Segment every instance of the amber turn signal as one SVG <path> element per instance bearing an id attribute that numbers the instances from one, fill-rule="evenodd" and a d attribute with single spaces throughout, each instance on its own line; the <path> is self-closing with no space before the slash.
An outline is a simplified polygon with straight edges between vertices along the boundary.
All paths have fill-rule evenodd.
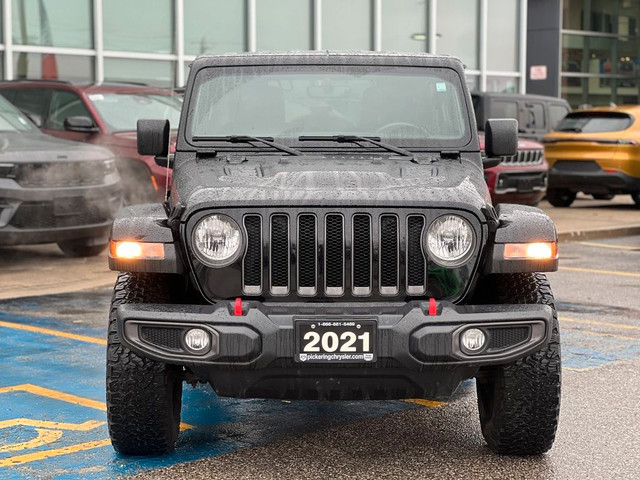
<path id="1" fill-rule="evenodd" d="M 164 259 L 165 254 L 164 249 L 164 244 L 160 243 L 150 243 L 130 241 L 112 241 L 110 243 L 110 253 L 112 257 L 123 259 Z"/>
<path id="2" fill-rule="evenodd" d="M 508 260 L 521 259 L 540 260 L 553 259 L 557 258 L 558 251 L 557 246 L 557 242 L 536 242 L 534 243 L 511 243 L 505 244 L 504 253 L 504 258 Z"/>

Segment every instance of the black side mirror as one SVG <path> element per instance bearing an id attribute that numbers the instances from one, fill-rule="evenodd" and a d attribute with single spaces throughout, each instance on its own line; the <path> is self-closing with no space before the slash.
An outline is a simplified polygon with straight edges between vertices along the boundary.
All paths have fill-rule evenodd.
<path id="1" fill-rule="evenodd" d="M 168 155 L 169 148 L 170 128 L 170 124 L 169 120 L 159 120 L 141 119 L 137 121 L 137 150 L 140 155 L 148 155 L 164 157 Z"/>
<path id="2" fill-rule="evenodd" d="M 86 116 L 71 116 L 65 118 L 64 122 L 64 126 L 65 130 L 83 133 L 97 133 L 99 130 L 95 125 L 92 119 Z"/>
<path id="3" fill-rule="evenodd" d="M 517 153 L 518 145 L 518 122 L 514 119 L 490 119 L 486 121 L 485 130 L 485 150 L 488 158 L 496 158 L 506 156 L 512 156 Z"/>

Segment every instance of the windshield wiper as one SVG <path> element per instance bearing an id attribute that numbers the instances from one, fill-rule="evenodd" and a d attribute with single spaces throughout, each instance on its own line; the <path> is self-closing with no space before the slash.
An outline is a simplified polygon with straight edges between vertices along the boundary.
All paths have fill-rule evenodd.
<path id="1" fill-rule="evenodd" d="M 380 137 L 371 136 L 367 137 L 355 135 L 326 135 L 324 136 L 301 136 L 297 139 L 300 141 L 331 141 L 339 143 L 355 143 L 365 141 L 373 144 L 389 151 L 413 158 L 414 154 L 408 150 L 386 143 L 380 141 Z"/>
<path id="2" fill-rule="evenodd" d="M 273 137 L 257 137 L 245 135 L 231 135 L 229 136 L 196 136 L 192 137 L 192 140 L 197 141 L 222 141 L 232 143 L 248 143 L 255 142 L 264 144 L 276 149 L 290 154 L 291 155 L 300 156 L 304 154 L 297 150 L 275 142 L 273 141 Z"/>

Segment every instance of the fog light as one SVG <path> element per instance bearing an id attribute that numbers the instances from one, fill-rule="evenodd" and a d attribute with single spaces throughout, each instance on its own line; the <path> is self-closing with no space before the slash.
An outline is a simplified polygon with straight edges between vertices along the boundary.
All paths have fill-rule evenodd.
<path id="1" fill-rule="evenodd" d="M 203 353 L 209 348 L 210 344 L 210 337 L 209 333 L 203 330 L 198 328 L 194 328 L 187 331 L 184 338 L 185 343 L 187 347 L 195 353 Z"/>
<path id="2" fill-rule="evenodd" d="M 482 349 L 485 345 L 486 337 L 483 331 L 474 327 L 463 332 L 461 339 L 462 344 L 464 348 L 471 352 L 476 352 Z"/>

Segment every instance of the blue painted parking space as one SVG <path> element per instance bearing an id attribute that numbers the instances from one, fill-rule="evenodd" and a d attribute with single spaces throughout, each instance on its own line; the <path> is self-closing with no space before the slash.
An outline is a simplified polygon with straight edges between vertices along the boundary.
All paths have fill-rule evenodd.
<path id="1" fill-rule="evenodd" d="M 227 452 L 358 420 L 375 417 L 418 406 L 407 402 L 288 402 L 265 400 L 238 400 L 218 398 L 209 387 L 185 387 L 183 412 L 183 421 L 191 427 L 182 431 L 175 454 L 159 458 L 125 458 L 115 454 L 108 440 L 104 403 L 105 349 L 102 330 L 82 325 L 73 325 L 51 318 L 9 315 L 0 313 L 0 334 L 2 338 L 0 385 L 0 478 L 32 478 L 45 476 L 49 478 L 116 478 L 138 472 Z"/>

